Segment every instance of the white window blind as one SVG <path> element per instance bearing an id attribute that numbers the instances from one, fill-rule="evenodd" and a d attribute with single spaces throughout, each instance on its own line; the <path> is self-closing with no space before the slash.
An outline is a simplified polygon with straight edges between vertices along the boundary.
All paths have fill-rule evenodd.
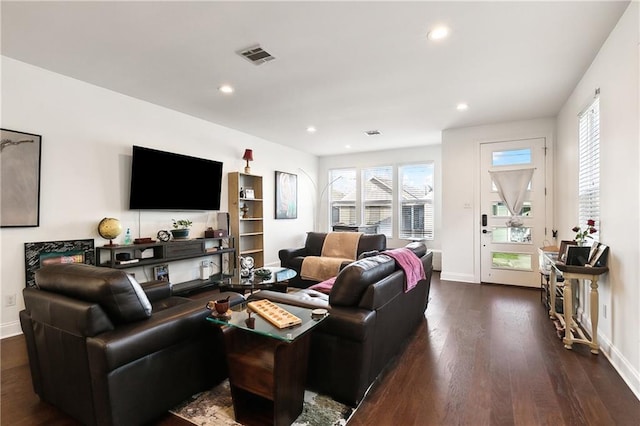
<path id="1" fill-rule="evenodd" d="M 331 225 L 357 225 L 356 204 L 357 189 L 356 176 L 356 169 L 337 169 L 329 171 L 329 200 L 331 219 Z"/>
<path id="2" fill-rule="evenodd" d="M 362 169 L 362 192 L 364 223 L 367 225 L 377 225 L 377 233 L 384 234 L 388 237 L 392 237 L 392 223 L 393 183 L 393 170 L 392 166 L 384 166 L 380 167 Z"/>
<path id="3" fill-rule="evenodd" d="M 579 115 L 579 226 L 584 227 L 589 219 L 593 219 L 596 223 L 596 228 L 599 229 L 600 217 L 599 182 L 600 184 L 599 157 L 599 147 L 600 143 L 599 130 L 599 100 L 597 97 L 592 104 Z M 598 239 L 598 234 L 594 234 L 594 239 Z"/>
<path id="4" fill-rule="evenodd" d="M 401 210 L 400 219 L 400 227 L 399 238 L 404 239 L 434 239 L 434 207 L 433 203 L 434 197 L 434 166 L 432 162 L 428 163 L 403 166 L 399 167 L 400 191 L 400 206 Z"/>

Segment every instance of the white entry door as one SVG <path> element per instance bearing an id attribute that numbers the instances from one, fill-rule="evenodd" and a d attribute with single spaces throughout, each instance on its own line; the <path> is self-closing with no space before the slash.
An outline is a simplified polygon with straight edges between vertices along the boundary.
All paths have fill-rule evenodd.
<path id="1" fill-rule="evenodd" d="M 481 144 L 481 229 L 481 282 L 533 287 L 541 285 L 538 269 L 538 247 L 542 247 L 545 239 L 546 213 L 545 178 L 545 138 L 531 139 Z M 518 216 L 512 217 L 508 203 L 519 206 Z M 515 186 L 524 186 L 522 193 L 514 194 Z M 508 191 L 493 181 L 502 179 Z M 518 180 L 522 181 L 522 185 L 514 185 Z M 502 196 L 498 187 L 503 188 Z M 530 182 L 528 176 L 532 169 Z"/>

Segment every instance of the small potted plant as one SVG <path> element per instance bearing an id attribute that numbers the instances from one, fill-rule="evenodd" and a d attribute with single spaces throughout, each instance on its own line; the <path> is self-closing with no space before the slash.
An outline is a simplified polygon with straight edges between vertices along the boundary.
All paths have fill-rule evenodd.
<path id="1" fill-rule="evenodd" d="M 189 229 L 192 225 L 192 221 L 185 219 L 178 220 L 172 219 L 174 229 L 171 232 L 174 239 L 181 239 L 188 238 L 189 234 Z"/>

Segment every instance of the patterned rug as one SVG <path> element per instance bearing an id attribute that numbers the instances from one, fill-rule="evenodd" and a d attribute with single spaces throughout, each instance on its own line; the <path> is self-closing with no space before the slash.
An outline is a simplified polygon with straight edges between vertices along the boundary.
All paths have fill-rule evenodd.
<path id="1" fill-rule="evenodd" d="M 235 422 L 231 396 L 228 379 L 213 389 L 194 395 L 191 399 L 174 408 L 171 413 L 199 426 L 236 426 L 241 424 Z M 320 395 L 309 391 L 305 391 L 303 411 L 294 424 L 294 426 L 345 426 L 356 409 L 337 402 L 326 396 Z"/>

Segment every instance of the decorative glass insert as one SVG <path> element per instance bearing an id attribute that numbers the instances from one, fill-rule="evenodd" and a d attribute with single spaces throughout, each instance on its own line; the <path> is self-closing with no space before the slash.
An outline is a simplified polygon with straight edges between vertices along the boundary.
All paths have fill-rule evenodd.
<path id="1" fill-rule="evenodd" d="M 504 269 L 528 271 L 532 271 L 532 255 L 525 253 L 501 252 L 492 252 L 492 268 L 497 269 Z"/>
<path id="2" fill-rule="evenodd" d="M 510 215 L 506 205 L 501 201 L 497 201 L 492 203 L 492 217 L 509 217 Z M 521 209 L 518 216 L 524 216 L 528 217 L 532 216 L 532 203 L 529 201 L 524 201 Z"/>
<path id="3" fill-rule="evenodd" d="M 532 160 L 532 154 L 530 148 L 521 149 L 502 151 L 496 151 L 492 153 L 492 166 L 507 166 L 516 165 L 531 164 Z"/>
<path id="4" fill-rule="evenodd" d="M 491 235 L 493 243 L 516 243 L 531 244 L 531 227 L 493 227 Z"/>

